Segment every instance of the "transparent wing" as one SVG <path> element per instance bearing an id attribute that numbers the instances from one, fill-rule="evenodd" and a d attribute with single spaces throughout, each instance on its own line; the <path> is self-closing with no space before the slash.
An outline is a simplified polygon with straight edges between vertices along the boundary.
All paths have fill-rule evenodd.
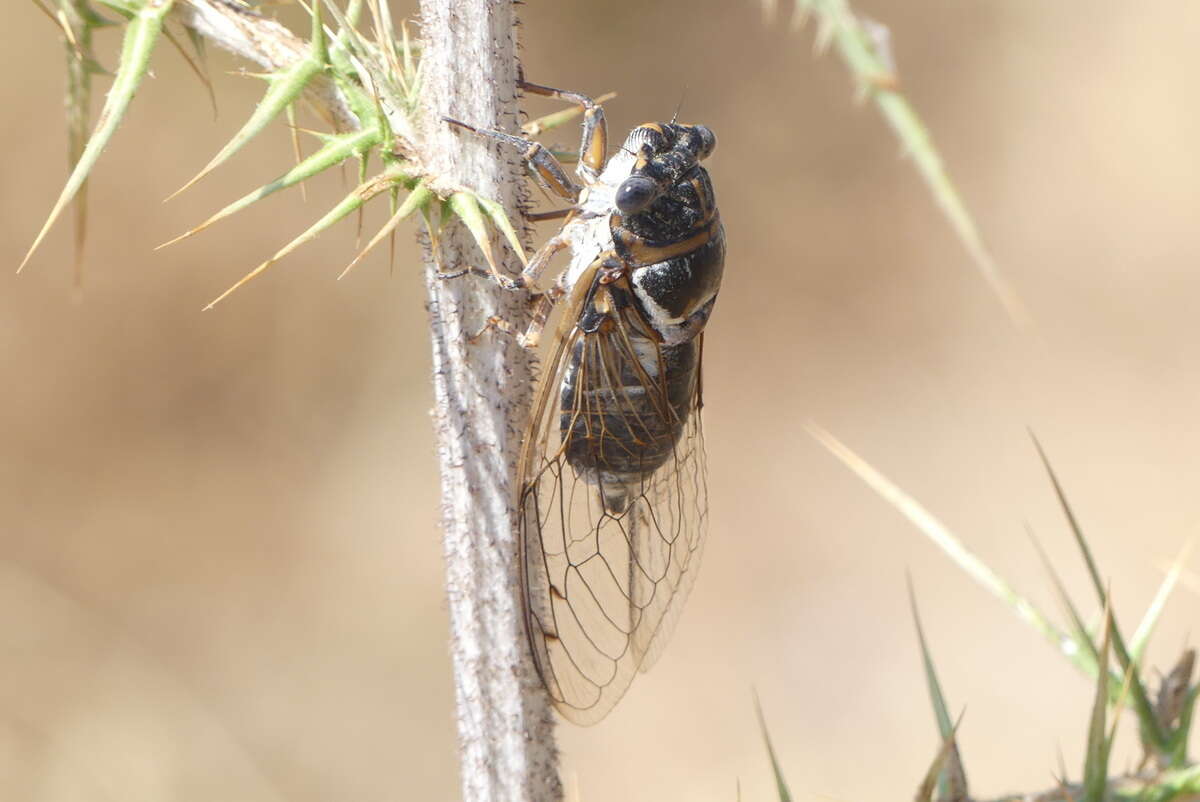
<path id="1" fill-rule="evenodd" d="M 601 719 L 620 699 L 638 670 L 647 670 L 663 650 L 697 573 L 707 524 L 706 469 L 700 418 L 699 337 L 694 344 L 694 358 L 682 372 L 653 345 L 630 336 L 637 323 L 633 309 L 611 312 L 612 324 L 588 333 L 573 325 L 586 304 L 576 293 L 536 396 L 533 420 L 523 448 L 520 527 L 526 624 L 537 669 L 560 712 L 571 721 L 588 725 Z M 638 470 L 613 473 L 586 467 L 614 462 L 643 464 Z M 573 373 L 575 392 L 564 392 L 564 379 Z"/>

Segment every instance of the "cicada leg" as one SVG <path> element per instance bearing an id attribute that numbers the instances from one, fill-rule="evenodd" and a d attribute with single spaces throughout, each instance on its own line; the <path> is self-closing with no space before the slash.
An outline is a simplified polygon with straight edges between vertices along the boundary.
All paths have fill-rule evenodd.
<path id="1" fill-rule="evenodd" d="M 517 341 L 522 347 L 532 350 L 536 348 L 554 306 L 567 291 L 557 283 L 544 293 L 537 296 L 528 328 L 523 334 L 517 334 Z M 565 239 L 557 236 L 552 238 L 538 251 L 530 261 L 529 265 L 517 279 L 507 281 L 520 287 L 535 286 L 542 273 L 549 264 L 553 256 L 569 244 Z M 473 343 L 489 330 L 495 330 L 511 335 L 515 332 L 512 322 L 496 316 L 490 316 L 484 326 L 468 340 Z M 476 268 L 469 268 L 456 274 L 438 274 L 443 278 L 450 278 L 470 272 L 487 275 L 486 271 Z"/>
<path id="2" fill-rule="evenodd" d="M 606 159 L 607 139 L 607 126 L 602 106 L 586 95 L 576 92 L 548 87 L 521 80 L 517 82 L 519 88 L 531 93 L 553 98 L 581 106 L 584 110 L 578 172 L 588 181 L 594 181 L 603 168 Z"/>
<path id="3" fill-rule="evenodd" d="M 523 347 L 530 350 L 536 349 L 553 308 L 558 301 L 566 292 L 556 284 L 545 294 L 539 297 L 534 307 L 531 321 L 525 333 L 518 336 L 518 343 Z"/>
<path id="4" fill-rule="evenodd" d="M 443 117 L 444 121 L 474 133 L 504 142 L 520 149 L 523 157 L 535 178 L 549 191 L 575 204 L 578 200 L 582 188 L 571 180 L 562 165 L 550 150 L 534 140 L 491 129 L 478 128 L 449 117 Z"/>
<path id="5" fill-rule="evenodd" d="M 489 331 L 496 331 L 508 336 L 514 336 L 518 345 L 528 350 L 535 350 L 540 343 L 540 339 L 554 306 L 564 293 L 557 286 L 547 293 L 536 297 L 531 320 L 525 332 L 518 333 L 512 322 L 498 315 L 489 316 L 482 327 L 474 334 L 467 338 L 467 342 L 473 345 L 477 343 L 483 335 Z"/>
<path id="6" fill-rule="evenodd" d="M 544 212 L 529 212 L 525 214 L 525 218 L 531 222 L 540 222 L 565 218 L 571 214 L 576 209 L 570 207 L 566 208 Z"/>

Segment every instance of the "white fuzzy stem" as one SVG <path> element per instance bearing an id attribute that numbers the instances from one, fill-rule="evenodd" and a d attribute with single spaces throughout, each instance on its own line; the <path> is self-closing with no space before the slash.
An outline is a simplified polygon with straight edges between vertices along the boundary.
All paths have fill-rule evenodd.
<path id="1" fill-rule="evenodd" d="M 500 290 L 492 281 L 472 277 L 444 280 L 434 274 L 484 264 L 479 250 L 461 224 L 447 229 L 427 266 L 436 404 L 434 414 L 441 468 L 443 521 L 464 799 L 470 802 L 550 802 L 561 799 L 551 711 L 526 648 L 519 602 L 513 501 L 516 461 L 529 405 L 532 359 L 507 336 L 489 331 L 472 344 L 469 339 L 493 313 L 521 327 L 528 318 L 527 296 Z M 441 121 L 444 116 L 509 131 L 517 130 L 515 33 L 512 0 L 422 0 L 424 98 L 423 140 L 427 167 L 440 180 L 467 187 L 501 202 L 512 220 L 520 220 L 519 195 L 523 170 L 515 151 L 456 131 Z M 507 253 L 503 268 L 515 274 L 522 265 L 496 243 L 498 253 Z"/>
<path id="2" fill-rule="evenodd" d="M 533 359 L 508 336 L 492 332 L 470 342 L 488 317 L 496 314 L 520 328 L 528 321 L 528 295 L 502 291 L 491 281 L 468 277 L 444 281 L 435 274 L 483 265 L 482 254 L 462 225 L 449 224 L 436 243 L 425 242 L 436 406 L 434 416 L 442 484 L 442 511 L 464 801 L 471 802 L 556 802 L 562 798 L 550 707 L 526 647 L 519 598 L 513 500 L 516 464 L 529 404 Z M 422 0 L 423 116 L 418 134 L 408 143 L 435 187 L 466 187 L 502 203 L 510 219 L 519 222 L 523 168 L 515 151 L 455 131 L 441 120 L 447 115 L 482 127 L 518 130 L 513 0 Z M 307 43 L 282 26 L 228 0 L 178 0 L 174 18 L 220 46 L 267 69 L 278 70 L 305 56 Z M 321 78 L 306 90 L 309 98 L 329 114 L 343 130 L 359 126 L 334 84 Z M 492 243 L 504 270 L 516 274 L 522 265 L 501 242 Z"/>

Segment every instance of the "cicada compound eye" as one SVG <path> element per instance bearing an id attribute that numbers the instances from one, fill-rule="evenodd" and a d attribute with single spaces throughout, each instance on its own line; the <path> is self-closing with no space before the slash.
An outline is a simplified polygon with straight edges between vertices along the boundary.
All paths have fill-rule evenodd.
<path id="1" fill-rule="evenodd" d="M 716 137 L 712 130 L 706 126 L 698 125 L 694 127 L 701 140 L 701 147 L 698 153 L 698 159 L 704 159 L 711 155 L 716 146 Z"/>
<path id="2" fill-rule="evenodd" d="M 616 192 L 615 201 L 618 210 L 624 214 L 634 214 L 643 210 L 653 202 L 657 195 L 657 187 L 654 181 L 644 176 L 634 175 L 624 180 L 619 186 Z"/>

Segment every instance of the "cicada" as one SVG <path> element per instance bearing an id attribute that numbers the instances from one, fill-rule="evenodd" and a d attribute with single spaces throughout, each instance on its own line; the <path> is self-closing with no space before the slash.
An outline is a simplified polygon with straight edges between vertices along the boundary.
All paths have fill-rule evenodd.
<path id="1" fill-rule="evenodd" d="M 506 287 L 536 287 L 557 253 L 569 251 L 569 262 L 539 299 L 523 344 L 534 347 L 553 309 L 561 314 L 534 396 L 533 409 L 520 456 L 517 498 L 523 609 L 534 664 L 558 710 L 573 723 L 594 724 L 615 706 L 639 670 L 646 671 L 663 650 L 697 573 L 708 524 L 706 469 L 701 427 L 703 331 L 713 309 L 723 272 L 725 239 L 709 174 L 701 164 L 715 149 L 715 136 L 708 127 L 670 122 L 638 125 L 610 158 L 603 108 L 584 95 L 522 82 L 523 89 L 583 106 L 583 132 L 575 181 L 546 147 L 525 138 L 451 122 L 520 147 L 535 179 L 570 206 L 549 216 L 565 218 L 562 227 L 533 257 L 519 279 L 496 276 Z"/>

